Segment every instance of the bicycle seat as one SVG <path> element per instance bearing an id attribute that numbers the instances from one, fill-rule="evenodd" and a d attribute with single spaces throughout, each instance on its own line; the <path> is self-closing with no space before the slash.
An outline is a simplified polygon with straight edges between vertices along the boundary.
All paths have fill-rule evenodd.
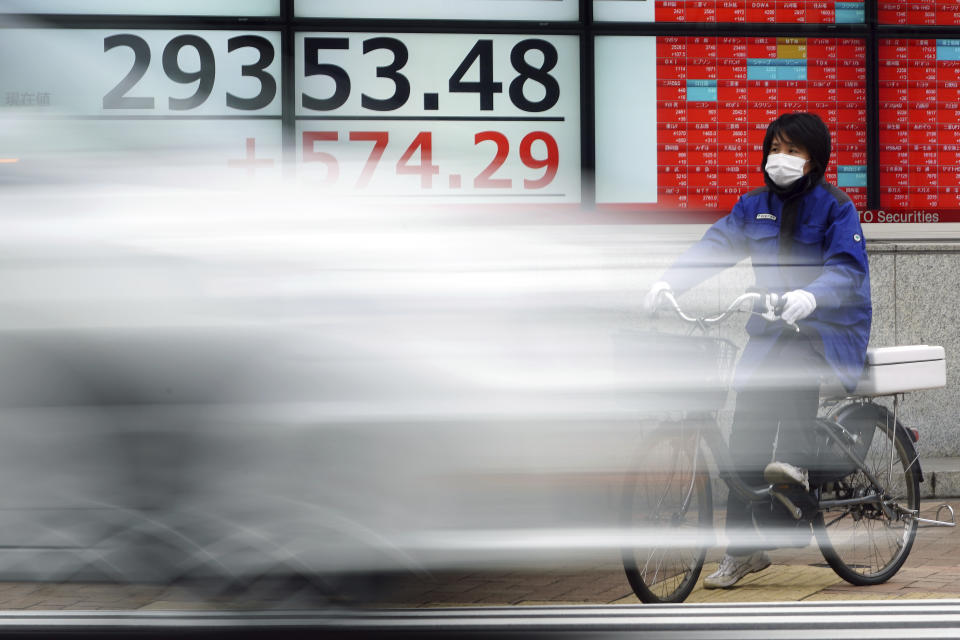
<path id="1" fill-rule="evenodd" d="M 836 380 L 832 381 L 821 388 L 821 395 L 828 398 L 838 398 L 850 396 L 881 396 L 925 389 L 944 387 L 946 383 L 945 352 L 943 346 L 917 345 L 904 345 L 900 346 L 871 348 L 867 350 L 864 372 L 854 392 L 848 394 Z"/>

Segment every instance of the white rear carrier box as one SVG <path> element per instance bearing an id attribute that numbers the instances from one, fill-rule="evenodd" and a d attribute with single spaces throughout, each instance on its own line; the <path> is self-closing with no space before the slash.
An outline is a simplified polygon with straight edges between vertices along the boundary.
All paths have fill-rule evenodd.
<path id="1" fill-rule="evenodd" d="M 945 352 L 943 346 L 915 345 L 873 348 L 867 350 L 867 361 L 863 375 L 853 395 L 878 396 L 932 388 L 944 387 L 946 383 Z"/>

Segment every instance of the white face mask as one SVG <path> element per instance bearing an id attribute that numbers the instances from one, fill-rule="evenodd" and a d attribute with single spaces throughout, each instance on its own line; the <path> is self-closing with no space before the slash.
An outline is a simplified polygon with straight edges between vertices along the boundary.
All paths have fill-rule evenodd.
<path id="1" fill-rule="evenodd" d="M 781 187 L 786 187 L 795 182 L 804 175 L 803 169 L 807 161 L 800 157 L 793 155 L 778 153 L 769 155 L 765 167 L 765 171 L 774 183 Z"/>

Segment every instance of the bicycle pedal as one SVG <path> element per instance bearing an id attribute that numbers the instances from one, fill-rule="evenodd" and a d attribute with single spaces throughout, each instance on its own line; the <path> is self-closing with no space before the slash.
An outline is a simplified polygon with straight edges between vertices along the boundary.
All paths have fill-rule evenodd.
<path id="1" fill-rule="evenodd" d="M 780 492 L 775 490 L 776 488 L 770 493 L 774 497 L 784 506 L 795 520 L 801 520 L 803 517 L 803 511 L 787 496 Z M 784 485 L 785 487 L 790 485 Z"/>

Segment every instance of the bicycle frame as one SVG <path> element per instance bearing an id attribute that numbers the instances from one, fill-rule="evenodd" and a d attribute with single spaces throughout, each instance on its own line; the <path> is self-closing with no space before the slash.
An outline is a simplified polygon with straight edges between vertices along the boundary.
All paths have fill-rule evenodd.
<path id="1" fill-rule="evenodd" d="M 841 436 L 849 436 L 848 432 L 838 423 L 832 423 L 819 419 L 816 424 L 825 433 L 847 458 L 855 464 L 857 469 L 861 471 L 874 486 L 882 486 L 878 479 L 873 475 L 859 455 L 849 447 Z M 833 507 L 875 503 L 882 503 L 882 497 L 878 493 L 858 498 L 842 500 L 820 501 L 821 510 Z"/>
<path id="2" fill-rule="evenodd" d="M 751 502 L 760 502 L 778 496 L 772 486 L 754 487 L 745 483 L 737 472 L 727 443 L 723 437 L 715 420 L 706 420 L 713 428 L 705 430 L 698 426 L 697 439 L 702 439 L 709 448 L 717 465 L 719 477 L 744 500 Z M 703 329 L 726 319 L 739 309 L 743 302 L 762 301 L 765 308 L 770 312 L 777 306 L 778 298 L 775 294 L 750 291 L 739 296 L 723 311 L 712 317 L 695 318 L 684 313 L 671 293 L 665 292 L 661 295 L 676 315 L 686 322 Z M 843 435 L 849 435 L 839 422 L 818 419 L 817 423 L 843 454 L 847 456 L 874 486 L 883 486 L 844 440 Z M 818 508 L 822 511 L 833 508 L 869 504 L 876 504 L 887 512 L 889 508 L 880 494 L 874 493 L 849 499 L 818 502 Z M 903 428 L 896 419 L 896 409 L 900 400 L 895 396 L 894 428 Z M 788 500 L 784 503 L 799 517 L 798 510 Z M 846 400 L 859 400 L 862 404 L 867 398 L 850 397 Z"/>
<path id="3" fill-rule="evenodd" d="M 718 475 L 728 486 L 745 500 L 751 502 L 758 502 L 768 499 L 772 492 L 772 486 L 756 488 L 745 483 L 737 472 L 727 444 L 722 435 L 716 421 L 708 421 L 712 428 L 704 430 L 699 428 L 698 437 L 703 440 L 710 450 L 718 470 Z"/>
<path id="4" fill-rule="evenodd" d="M 828 407 L 831 403 L 837 405 L 830 410 L 825 420 L 818 420 L 818 426 L 825 427 L 828 435 L 840 446 L 841 450 L 853 460 L 875 486 L 884 486 L 870 474 L 863 463 L 842 439 L 853 440 L 853 436 L 845 431 L 842 420 L 854 418 L 858 414 L 872 414 L 872 420 L 882 420 L 893 429 L 907 434 L 909 442 L 914 442 L 914 438 L 898 419 L 899 404 L 905 393 L 890 395 L 893 399 L 893 412 L 865 396 L 849 396 L 827 402 Z M 939 526 L 956 527 L 956 521 L 952 507 L 945 502 L 938 506 L 936 519 L 921 518 L 918 511 L 904 509 L 900 507 L 900 512 L 916 520 L 923 527 Z M 822 510 L 863 503 L 873 496 L 865 496 L 859 499 L 820 502 Z M 923 481 L 923 472 L 918 455 L 915 450 L 911 450 L 911 466 L 915 466 L 921 482 Z M 940 513 L 945 510 L 949 513 L 949 520 L 940 520 Z M 882 509 L 886 503 L 881 496 L 872 502 L 879 502 Z"/>
<path id="5" fill-rule="evenodd" d="M 727 444 L 714 419 L 695 420 L 696 424 L 694 436 L 697 441 L 703 441 L 710 451 L 718 470 L 718 477 L 725 482 L 731 491 L 735 491 L 744 501 L 759 502 L 767 500 L 774 495 L 773 486 L 755 487 L 744 482 L 737 471 Z M 843 440 L 842 434 L 846 431 L 839 423 L 830 423 L 818 418 L 817 425 L 832 441 L 838 448 L 867 478 L 875 486 L 883 486 L 869 470 L 862 459 Z M 882 509 L 888 509 L 883 495 L 877 493 L 848 499 L 818 501 L 818 510 L 822 511 L 833 508 L 871 504 L 876 504 Z M 693 463 L 696 472 L 696 458 Z"/>

